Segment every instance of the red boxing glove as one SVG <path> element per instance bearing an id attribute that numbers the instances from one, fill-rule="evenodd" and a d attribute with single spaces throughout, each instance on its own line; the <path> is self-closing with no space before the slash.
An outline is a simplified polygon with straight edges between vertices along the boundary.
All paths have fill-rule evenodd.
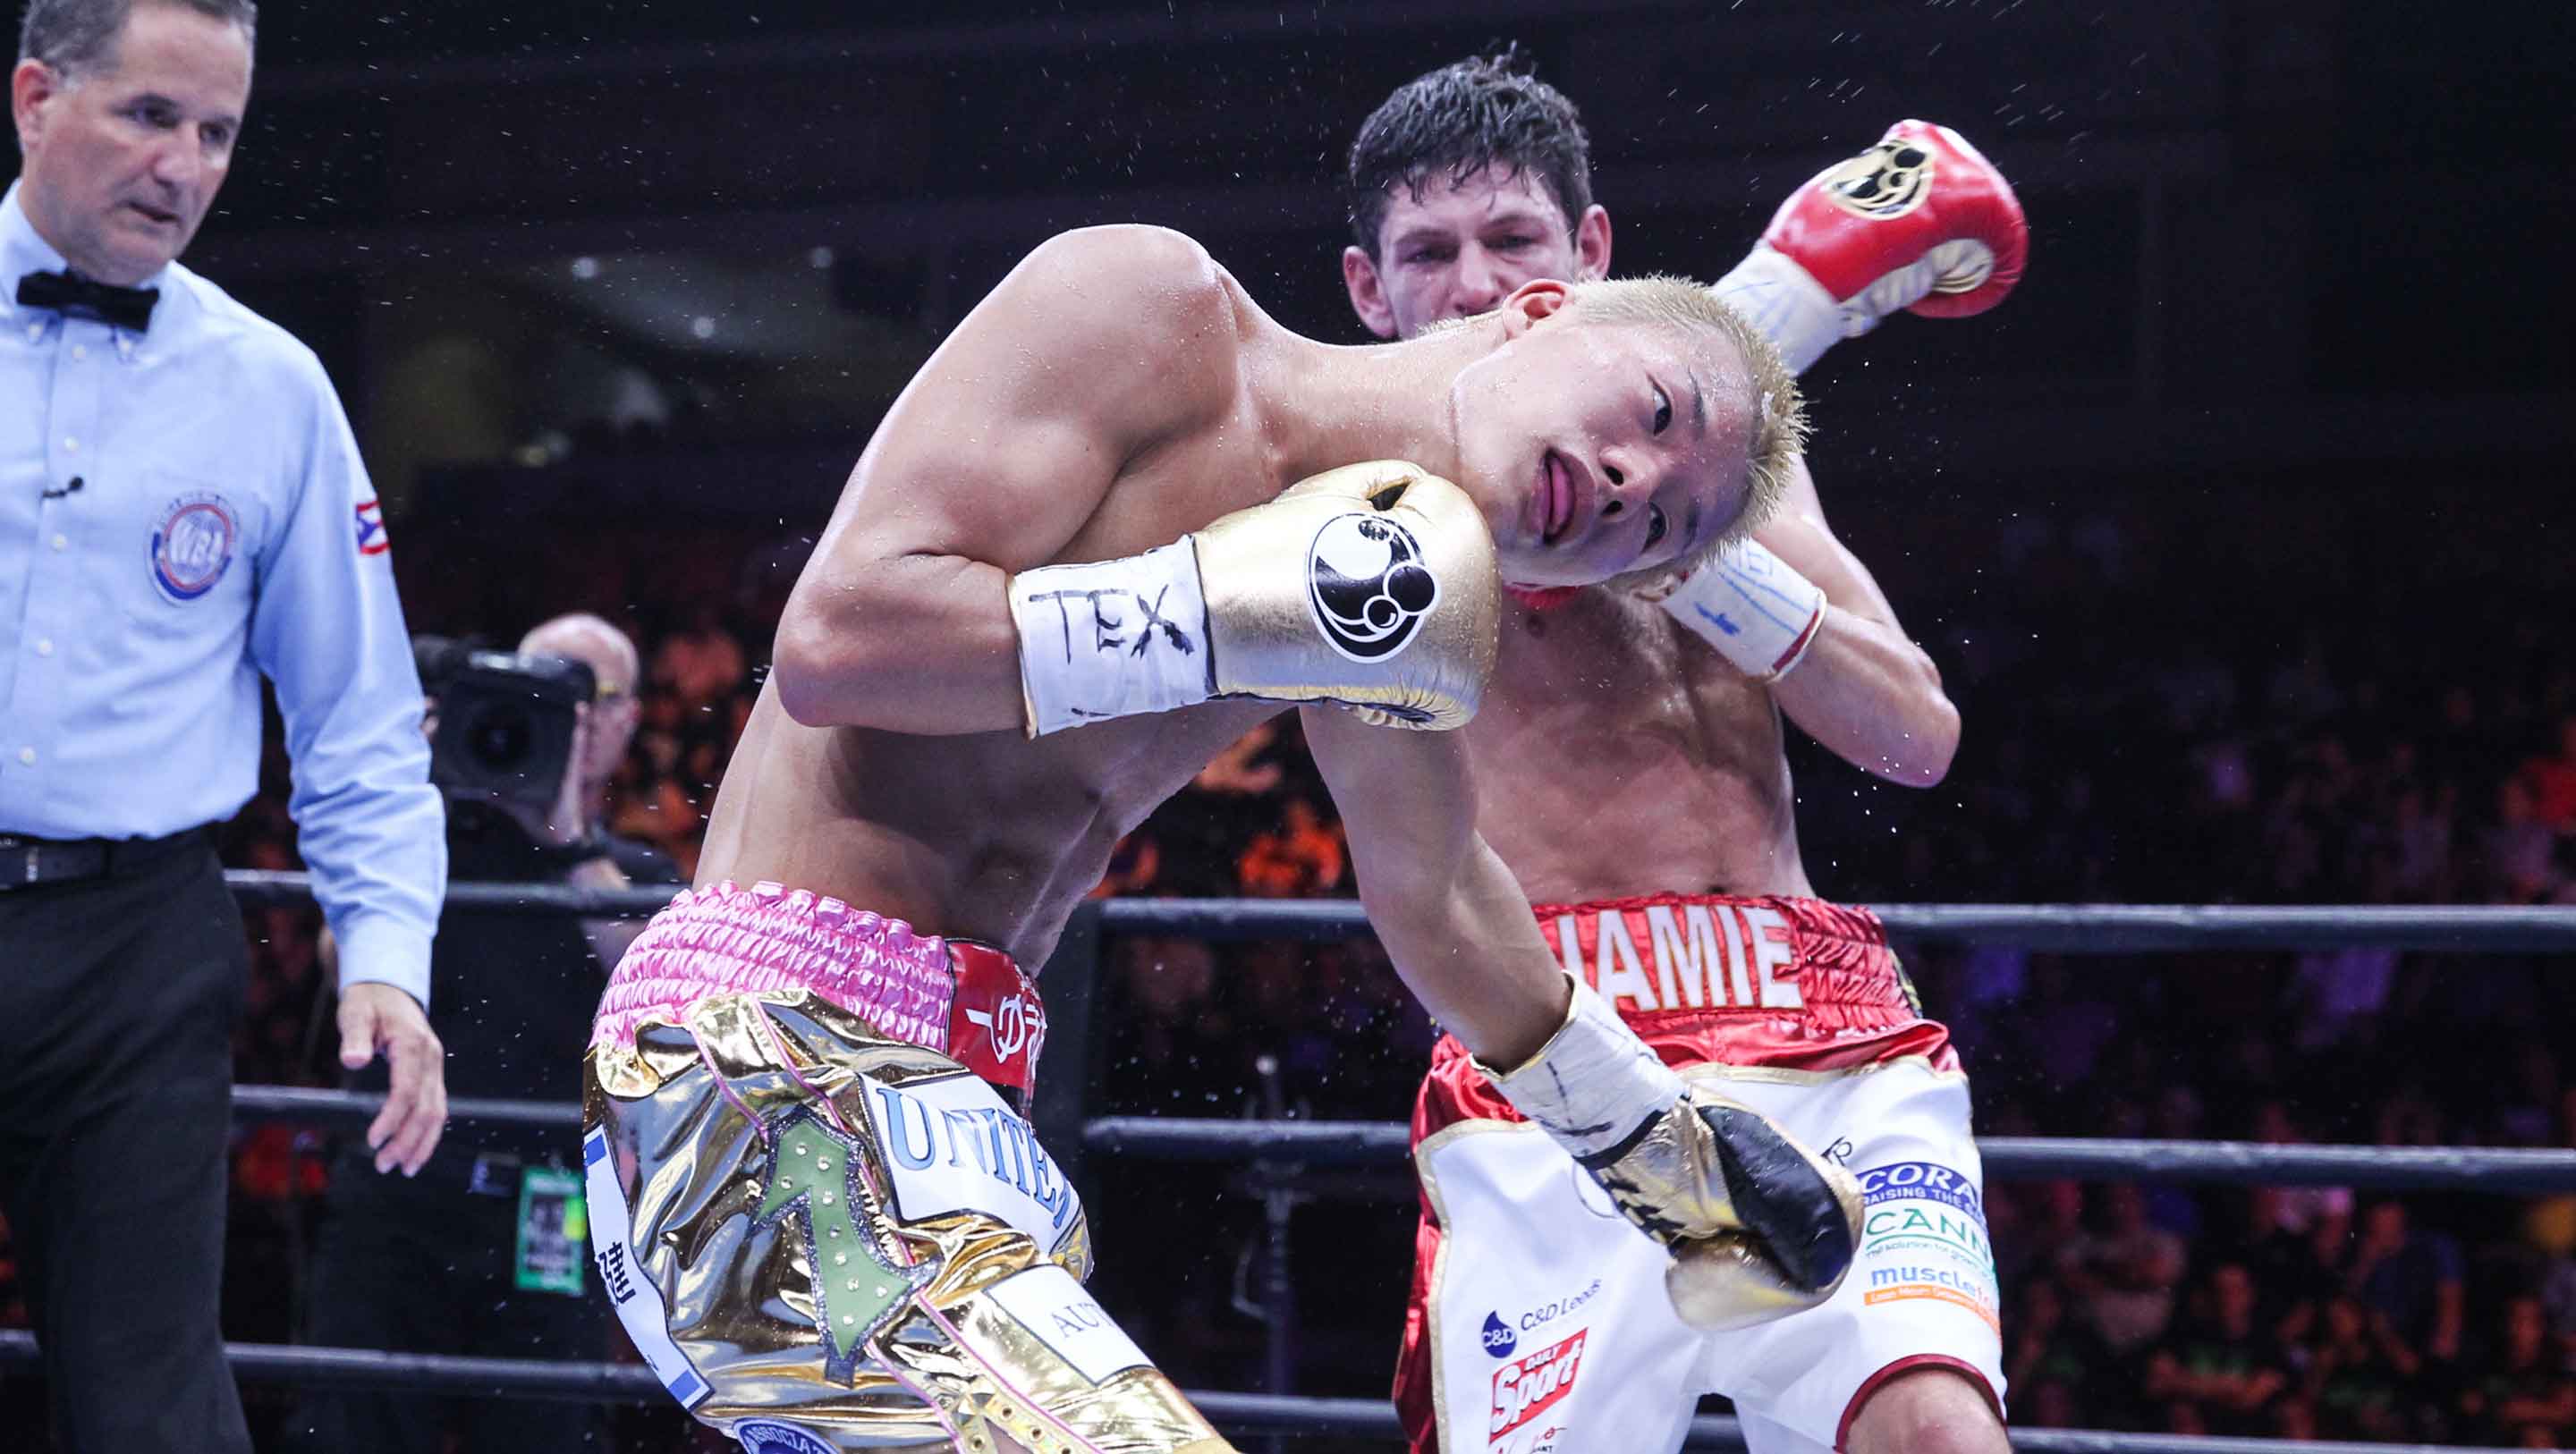
<path id="1" fill-rule="evenodd" d="M 1999 304 L 2021 277 L 2029 243 L 2025 216 L 2007 180 L 1955 131 L 1906 119 L 1866 151 L 1819 174 L 1786 199 L 1751 255 L 1714 286 L 1714 291 L 1775 342 L 1793 372 L 1802 372 L 1838 340 L 1864 334 L 1900 307 L 1930 317 L 1964 317 Z"/>

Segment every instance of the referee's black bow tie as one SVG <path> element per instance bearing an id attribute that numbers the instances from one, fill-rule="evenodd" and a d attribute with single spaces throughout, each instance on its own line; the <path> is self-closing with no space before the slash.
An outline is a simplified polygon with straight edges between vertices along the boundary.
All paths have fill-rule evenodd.
<path id="1" fill-rule="evenodd" d="M 15 299 L 22 305 L 93 317 L 114 326 L 137 332 L 146 331 L 158 294 L 157 289 L 129 288 L 105 284 L 65 271 L 38 271 L 24 276 L 19 284 Z"/>

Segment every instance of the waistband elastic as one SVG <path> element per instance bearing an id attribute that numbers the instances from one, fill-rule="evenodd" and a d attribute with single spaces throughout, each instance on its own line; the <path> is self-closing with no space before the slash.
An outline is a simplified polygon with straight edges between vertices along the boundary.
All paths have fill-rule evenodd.
<path id="1" fill-rule="evenodd" d="M 1007 954 L 991 946 L 917 933 L 909 923 L 854 908 L 841 900 L 764 881 L 747 889 L 723 881 L 706 889 L 684 891 L 650 921 L 612 972 L 594 1022 L 592 1043 L 633 1044 L 636 1026 L 648 1018 L 680 1023 L 687 1006 L 710 994 L 808 990 L 866 1020 L 886 1036 L 948 1055 L 989 1082 L 1025 1097 L 1031 1092 L 1046 1021 L 1034 983 Z"/>

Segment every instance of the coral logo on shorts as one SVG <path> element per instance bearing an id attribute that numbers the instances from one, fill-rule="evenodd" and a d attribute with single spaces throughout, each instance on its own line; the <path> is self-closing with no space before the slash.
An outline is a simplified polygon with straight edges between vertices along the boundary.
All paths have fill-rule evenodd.
<path id="1" fill-rule="evenodd" d="M 1559 1343 L 1504 1364 L 1494 1375 L 1489 1423 L 1489 1444 L 1527 1425 L 1569 1396 L 1579 1372 L 1588 1333 L 1586 1329 Z"/>
<path id="2" fill-rule="evenodd" d="M 1882 220 L 1903 216 L 1918 207 L 1927 195 L 1934 171 L 1933 157 L 1926 149 L 1908 140 L 1886 139 L 1832 169 L 1825 181 L 1825 194 L 1841 208 L 1866 218 Z"/>
<path id="3" fill-rule="evenodd" d="M 1422 551 L 1414 536 L 1402 526 L 1379 515 L 1352 511 L 1326 521 L 1309 545 L 1309 616 L 1332 650 L 1352 661 L 1380 662 L 1398 655 L 1416 637 L 1422 620 L 1440 599 L 1436 578 L 1422 562 Z"/>
<path id="4" fill-rule="evenodd" d="M 238 519 L 229 502 L 218 494 L 204 493 L 183 496 L 172 502 L 151 537 L 151 558 L 156 585 L 173 601 L 185 602 L 203 597 L 220 581 L 231 561 L 239 537 Z"/>
<path id="5" fill-rule="evenodd" d="M 732 1434 L 743 1446 L 747 1454 L 834 1454 L 832 1446 L 813 1435 L 794 1427 L 765 1420 L 747 1420 L 733 1426 Z"/>

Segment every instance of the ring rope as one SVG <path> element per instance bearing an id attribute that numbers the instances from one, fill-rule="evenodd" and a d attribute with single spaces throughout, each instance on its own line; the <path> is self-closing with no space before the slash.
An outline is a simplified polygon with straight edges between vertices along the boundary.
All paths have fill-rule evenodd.
<path id="1" fill-rule="evenodd" d="M 2516 1194 L 2576 1191 L 2576 1150 L 2463 1147 L 2404 1147 L 1990 1136 L 1977 1142 L 1986 1173 L 2000 1179 L 2074 1178 L 2092 1181 L 2162 1180 L 2221 1184 L 2436 1189 Z M 1313 1166 L 1395 1166 L 1410 1158 L 1409 1128 L 1404 1122 L 1230 1120 L 1213 1118 L 1105 1117 L 1084 1123 L 1084 1144 L 1090 1150 L 1163 1161 L 1290 1161 Z M 235 1113 L 245 1119 L 363 1121 L 383 1107 L 383 1095 L 289 1086 L 240 1085 L 232 1092 Z M 579 1104 L 468 1098 L 449 1102 L 450 1119 L 579 1130 Z"/>
<path id="2" fill-rule="evenodd" d="M 2253 948 L 2294 949 L 2321 945 L 2491 953 L 2576 951 L 2576 906 L 2486 906 L 1885 904 L 1871 907 L 1892 933 L 1925 943 L 1998 945 L 2057 953 L 2114 954 Z M 1221 941 L 1276 939 L 1329 941 L 1366 936 L 1370 931 L 1363 908 L 1355 900 L 1192 899 L 1117 898 L 1099 901 L 1102 928 L 1111 932 L 1181 934 Z M 489 910 L 609 917 L 646 917 L 668 903 L 678 889 L 655 886 L 602 890 L 543 884 L 459 882 L 447 886 L 446 903 Z M 269 906 L 310 900 L 310 877 L 302 872 L 231 870 L 225 881 L 246 905 Z"/>
<path id="3" fill-rule="evenodd" d="M 1983 1136 L 1976 1142 L 1986 1174 L 1999 1179 L 2026 1180 L 2066 1177 L 2090 1181 L 2171 1181 L 2250 1185 L 2439 1189 L 2514 1194 L 2576 1191 L 2576 1150 L 2466 1147 L 2400 1147 L 2207 1141 Z M 1320 1166 L 1394 1166 L 1410 1159 L 1410 1128 L 1405 1122 L 1228 1120 L 1214 1118 L 1104 1117 L 1085 1124 L 1086 1149 L 1158 1160 L 1204 1161 L 1285 1160 Z"/>
<path id="4" fill-rule="evenodd" d="M 641 1364 L 407 1354 L 366 1349 L 227 1342 L 226 1359 L 242 1379 L 302 1386 L 424 1391 L 503 1398 L 656 1404 L 668 1399 L 659 1381 Z M 1383 1400 L 1185 1390 L 1185 1396 L 1213 1422 L 1228 1432 L 1400 1437 L 1396 1411 Z M 2508 1454 L 2477 1447 L 2285 1441 L 2068 1430 L 2014 1428 L 2010 1433 L 2014 1448 L 2034 1454 Z M 1732 1417 L 1703 1415 L 1693 1419 L 1686 1449 L 1737 1450 L 1746 1447 L 1738 1421 Z M 0 1330 L 0 1369 L 36 1365 L 41 1356 L 31 1333 Z"/>

